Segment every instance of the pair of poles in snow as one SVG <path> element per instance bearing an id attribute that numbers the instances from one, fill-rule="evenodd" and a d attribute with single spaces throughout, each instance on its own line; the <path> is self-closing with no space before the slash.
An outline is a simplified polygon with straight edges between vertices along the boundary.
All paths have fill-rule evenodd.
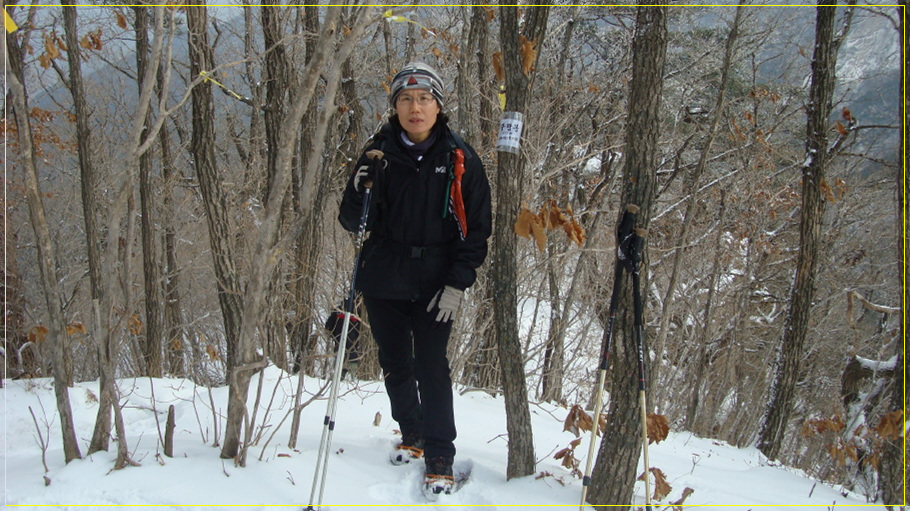
<path id="1" fill-rule="evenodd" d="M 630 203 L 626 208 L 617 230 L 617 263 L 615 267 L 614 281 L 609 308 L 609 316 L 606 336 L 599 371 L 599 376 L 595 396 L 594 420 L 584 474 L 580 510 L 584 511 L 588 487 L 591 481 L 591 473 L 602 405 L 603 392 L 613 338 L 615 321 L 624 273 L 628 271 L 632 277 L 634 324 L 637 352 L 639 403 L 641 411 L 641 427 L 643 452 L 646 510 L 652 510 L 650 485 L 647 426 L 647 409 L 644 358 L 642 335 L 643 328 L 642 315 L 642 300 L 640 290 L 640 274 L 641 250 L 647 230 L 634 228 L 639 207 Z"/>
<path id="2" fill-rule="evenodd" d="M 313 511 L 319 508 L 322 504 L 328 466 L 329 455 L 335 424 L 335 416 L 337 408 L 339 386 L 342 376 L 347 340 L 350 330 L 355 298 L 355 286 L 366 229 L 373 189 L 369 186 L 365 186 L 360 220 L 355 239 L 356 251 L 349 294 L 345 301 L 343 323 L 341 334 L 335 359 L 335 363 L 323 426 L 309 502 L 306 511 Z M 372 155 L 371 163 L 372 169 L 372 177 L 376 175 L 381 165 L 381 153 Z"/>

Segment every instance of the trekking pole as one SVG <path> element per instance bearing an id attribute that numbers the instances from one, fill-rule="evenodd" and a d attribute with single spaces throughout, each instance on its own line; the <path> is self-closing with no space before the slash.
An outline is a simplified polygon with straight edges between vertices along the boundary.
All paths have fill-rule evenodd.
<path id="1" fill-rule="evenodd" d="M 355 297 L 355 286 L 372 195 L 372 187 L 366 187 L 364 191 L 363 203 L 358 231 L 355 238 L 355 246 L 356 250 L 349 294 L 345 302 L 345 310 L 340 341 L 337 350 L 332 378 L 331 387 L 318 453 L 315 472 L 308 506 L 305 511 L 313 511 L 321 507 L 324 491 L 330 450 L 335 424 L 335 416 L 338 399 L 338 392 L 344 361 L 347 337 L 349 332 Z M 381 153 L 377 156 L 373 156 L 371 163 L 374 167 L 374 174 L 378 171 Z M 318 499 L 313 502 L 318 488 Z"/>
<path id="2" fill-rule="evenodd" d="M 641 248 L 647 232 L 645 229 L 635 229 L 632 237 L 630 258 L 632 275 L 634 322 L 637 349 L 639 385 L 639 403 L 641 411 L 642 435 L 646 511 L 652 510 L 648 443 L 646 385 L 643 342 L 642 338 L 643 324 L 642 301 L 640 289 L 640 276 Z"/>
<path id="3" fill-rule="evenodd" d="M 588 487 L 591 481 L 590 476 L 593 464 L 597 433 L 599 429 L 599 421 L 602 405 L 603 388 L 605 383 L 606 373 L 609 368 L 609 356 L 613 339 L 615 318 L 622 286 L 623 268 L 622 260 L 626 258 L 622 248 L 626 239 L 633 234 L 633 228 L 635 223 L 636 215 L 639 210 L 638 206 L 630 204 L 626 208 L 617 230 L 617 257 L 620 261 L 615 264 L 614 280 L 609 309 L 609 318 L 599 370 L 599 375 L 595 395 L 594 417 L 584 475 L 582 483 L 582 492 L 580 506 L 580 510 L 583 511 L 585 506 Z"/>

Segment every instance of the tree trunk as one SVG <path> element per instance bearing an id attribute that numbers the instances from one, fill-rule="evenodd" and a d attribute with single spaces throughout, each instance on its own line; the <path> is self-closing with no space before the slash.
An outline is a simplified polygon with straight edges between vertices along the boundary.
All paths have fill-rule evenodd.
<path id="1" fill-rule="evenodd" d="M 280 128 L 287 111 L 291 86 L 289 72 L 290 67 L 284 42 L 285 36 L 281 23 L 281 13 L 286 12 L 283 8 L 267 5 L 260 7 L 265 52 L 264 78 L 266 94 L 264 124 L 267 170 L 267 177 L 261 200 L 266 204 L 276 173 Z M 284 295 L 273 288 L 269 293 L 267 309 L 271 310 L 277 316 L 276 320 L 267 322 L 263 329 L 263 353 L 278 367 L 288 370 L 283 320 L 285 306 Z M 280 286 L 276 278 L 271 286 Z"/>
<path id="2" fill-rule="evenodd" d="M 64 336 L 66 335 L 65 321 L 62 308 L 63 296 L 58 284 L 56 254 L 39 188 L 38 171 L 28 113 L 27 98 L 22 79 L 21 54 L 15 35 L 7 34 L 7 49 L 11 70 L 7 77 L 9 90 L 7 100 L 17 125 L 20 164 L 25 171 L 25 191 L 36 241 L 37 258 L 50 321 L 48 339 L 52 344 L 54 356 L 54 385 L 57 408 L 60 420 L 65 463 L 81 458 L 68 392 L 68 384 L 63 371 L 66 347 Z"/>
<path id="3" fill-rule="evenodd" d="M 100 237 L 96 216 L 99 209 L 96 198 L 97 178 L 92 152 L 93 148 L 91 131 L 88 124 L 89 118 L 81 72 L 81 54 L 77 29 L 76 11 L 74 6 L 63 6 L 65 37 L 67 45 L 74 48 L 67 52 L 69 68 L 69 80 L 76 122 L 77 144 L 80 171 L 84 219 L 86 227 L 86 234 L 91 292 L 93 302 L 102 298 L 105 292 L 101 270 L 102 259 Z M 95 324 L 91 330 L 98 352 L 100 379 L 99 407 L 91 442 L 88 450 L 89 454 L 102 450 L 108 450 L 112 427 L 111 416 L 113 397 L 108 390 L 110 376 L 104 361 L 108 359 L 106 349 L 111 333 Z"/>
<path id="4" fill-rule="evenodd" d="M 279 241 L 279 230 L 283 207 L 291 181 L 291 164 L 296 151 L 297 129 L 305 111 L 312 100 L 321 69 L 330 59 L 334 59 L 325 72 L 326 85 L 323 108 L 317 124 L 314 147 L 322 147 L 327 126 L 334 110 L 335 96 L 339 87 L 341 63 L 349 56 L 365 27 L 371 8 L 360 11 L 360 17 L 352 23 L 349 33 L 335 28 L 340 19 L 340 9 L 329 7 L 314 55 L 302 74 L 304 78 L 281 125 L 276 163 L 276 173 L 267 194 L 268 200 L 265 205 L 254 245 L 254 253 L 262 258 L 261 264 L 253 265 L 244 298 L 238 348 L 238 364 L 229 374 L 229 398 L 225 437 L 221 457 L 234 458 L 244 466 L 246 446 L 240 451 L 240 434 L 246 413 L 246 403 L 250 380 L 254 372 L 264 367 L 264 362 L 257 353 L 255 340 L 257 330 L 262 320 L 266 293 L 278 262 L 289 246 L 289 242 L 300 234 L 305 224 L 305 218 L 297 218 L 286 237 Z M 312 162 L 303 177 L 301 189 L 301 205 L 306 209 L 312 207 L 316 191 L 315 169 L 318 162 Z M 335 48 L 343 35 L 345 40 Z"/>
<path id="5" fill-rule="evenodd" d="M 817 10 L 816 29 L 816 41 L 812 64 L 811 82 L 807 110 L 806 149 L 807 160 L 802 169 L 802 202 L 800 220 L 800 242 L 793 285 L 790 292 L 789 308 L 785 322 L 770 397 L 760 429 L 758 447 L 764 455 L 773 460 L 778 458 L 793 407 L 805 339 L 816 289 L 816 268 L 819 254 L 825 202 L 821 189 L 828 164 L 828 117 L 832 108 L 837 50 L 834 31 L 837 8 L 833 6 L 818 6 Z"/>
<path id="6" fill-rule="evenodd" d="M 171 153 L 170 137 L 166 128 L 163 126 L 158 135 L 162 170 L 163 189 L 161 222 L 163 226 L 163 238 L 162 243 L 164 251 L 163 257 L 164 273 L 164 323 L 162 327 L 166 335 L 165 349 L 168 371 L 171 376 L 180 377 L 188 375 L 185 366 L 184 355 L 188 342 L 187 333 L 185 329 L 180 294 L 180 271 L 177 259 L 177 244 L 174 220 L 176 216 L 173 203 L 173 195 L 177 178 Z M 157 90 L 159 101 L 164 88 L 161 82 L 163 74 L 159 68 Z"/>
<path id="7" fill-rule="evenodd" d="M 211 85 L 207 80 L 196 85 L 192 91 L 192 114 L 193 118 L 191 150 L 206 213 L 206 217 L 220 307 L 222 312 L 227 353 L 226 368 L 229 376 L 237 364 L 238 338 L 241 319 L 242 291 L 235 265 L 234 249 L 227 207 L 227 198 L 222 189 L 215 156 L 214 109 Z M 196 78 L 203 72 L 209 72 L 213 69 L 212 53 L 207 34 L 208 27 L 206 7 L 202 5 L 187 6 L 187 27 L 189 40 L 191 77 Z"/>
<path id="8" fill-rule="evenodd" d="M 703 311 L 702 322 L 697 346 L 707 352 L 707 346 L 711 328 L 714 299 L 717 289 L 719 277 L 722 270 L 723 241 L 725 233 L 726 192 L 721 189 L 718 224 L 715 241 L 715 252 L 709 279 L 708 292 Z M 722 399 L 728 394 L 727 377 L 728 367 L 724 371 L 724 377 L 710 387 L 706 394 L 712 397 L 709 403 L 709 412 L 714 416 L 722 404 Z M 690 393 L 690 398 L 693 405 L 687 412 L 687 429 L 693 431 L 697 423 L 698 407 L 701 385 L 697 378 L 693 386 L 694 391 Z M 713 430 L 714 422 L 710 419 L 709 424 L 697 430 L 706 435 L 713 435 L 717 433 Z M 726 343 L 729 349 L 729 343 L 727 339 Z"/>
<path id="9" fill-rule="evenodd" d="M 489 78 L 490 56 L 488 49 L 488 43 L 490 30 L 488 16 L 484 7 L 474 6 L 472 10 L 472 42 L 477 45 L 475 50 L 476 64 L 476 82 L 480 90 L 479 119 L 479 127 L 480 132 L 475 147 L 495 147 L 495 136 L 494 103 L 498 103 L 497 94 L 497 87 L 494 79 Z"/>
<path id="10" fill-rule="evenodd" d="M 908 487 L 910 483 L 905 464 L 905 455 L 907 447 L 907 434 L 885 443 L 878 481 L 878 487 L 881 499 L 888 507 L 889 511 L 903 503 L 908 503 Z M 899 249 L 898 260 L 900 264 L 898 279 L 904 283 L 910 275 L 910 262 L 907 258 L 907 233 L 903 230 L 910 215 L 910 205 L 907 200 L 910 196 L 910 183 L 907 179 L 907 170 L 905 166 L 902 173 L 899 168 L 896 177 L 898 188 L 898 209 L 897 236 Z M 892 376 L 890 405 L 887 411 L 904 410 L 906 420 L 907 401 L 904 371 L 895 370 Z M 908 1 L 904 0 L 898 8 L 897 17 L 899 21 L 898 31 L 903 37 L 903 42 L 900 46 L 900 61 L 904 63 L 900 90 L 905 90 L 910 69 L 906 62 L 907 41 L 904 20 L 908 7 Z M 906 103 L 902 101 L 900 105 L 900 118 L 903 122 L 904 128 L 901 132 L 897 154 L 901 154 L 902 148 L 906 147 L 906 129 L 910 124 L 910 118 L 906 109 Z M 896 342 L 897 361 L 895 368 L 905 368 L 906 358 L 906 344 Z M 906 308 L 910 303 L 910 294 L 906 285 L 903 287 L 902 312 L 906 318 Z M 906 321 L 901 321 L 900 326 L 900 338 L 906 340 L 908 334 Z"/>
<path id="11" fill-rule="evenodd" d="M 162 376 L 163 317 L 161 277 L 156 240 L 156 222 L 158 215 L 156 204 L 157 191 L 153 186 L 151 177 L 152 167 L 151 155 L 146 151 L 140 156 L 139 167 L 139 182 L 141 217 L 141 230 L 145 295 L 145 313 L 146 311 L 144 354 L 146 376 L 157 378 Z M 134 7 L 135 19 L 137 75 L 140 92 L 143 85 L 142 81 L 147 72 L 149 47 L 148 34 L 148 7 Z M 144 130 L 140 143 L 145 142 L 148 133 Z M 151 116 L 147 115 L 146 130 L 151 124 Z"/>
<path id="12" fill-rule="evenodd" d="M 526 382 L 521 345 L 518 335 L 517 312 L 517 268 L 516 251 L 517 241 L 513 229 L 518 214 L 522 192 L 522 163 L 520 155 L 499 151 L 499 168 L 496 174 L 496 202 L 492 273 L 492 284 L 494 288 L 493 313 L 499 357 L 502 368 L 502 380 L 505 399 L 509 440 L 507 479 L 533 474 L 535 461 Z M 500 38 L 504 60 L 507 100 L 506 111 L 524 113 L 529 98 L 529 76 L 524 73 L 520 59 L 519 32 L 516 6 L 501 6 L 500 11 Z M 543 41 L 548 14 L 548 7 L 530 7 L 526 12 L 525 29 L 522 34 L 530 41 L 539 44 Z"/>
<path id="13" fill-rule="evenodd" d="M 97 175 L 92 155 L 93 139 L 89 125 L 89 117 L 81 71 L 81 52 L 76 24 L 75 6 L 63 6 L 65 40 L 68 47 L 67 55 L 70 89 L 73 99 L 73 110 L 76 126 L 77 149 L 80 173 L 83 214 L 85 224 L 89 275 L 92 299 L 98 299 L 103 291 L 101 285 L 102 271 L 100 231 L 97 226 L 98 204 L 96 198 L 99 189 Z M 68 375 L 68 381 L 73 382 Z"/>
<path id="14" fill-rule="evenodd" d="M 638 226 L 647 229 L 650 220 L 655 193 L 661 97 L 667 45 L 667 8 L 639 6 L 636 11 L 636 22 L 632 45 L 632 69 L 624 154 L 622 205 L 634 204 L 639 206 Z M 636 372 L 637 352 L 633 313 L 631 285 L 626 284 L 619 300 L 616 326 L 619 341 L 613 356 L 612 389 L 607 427 L 599 449 L 587 501 L 597 505 L 627 505 L 631 504 L 639 456 L 642 447 L 641 432 L 641 413 Z M 648 292 L 648 250 L 645 242 L 640 265 L 641 291 Z M 650 352 L 645 346 L 644 353 Z"/>
<path id="15" fill-rule="evenodd" d="M 541 400 L 558 403 L 563 400 L 563 382 L 565 375 L 565 338 L 574 295 L 576 278 L 572 279 L 572 284 L 563 304 L 560 288 L 564 273 L 564 265 L 557 260 L 559 255 L 564 252 L 564 244 L 548 237 L 547 246 L 548 257 L 546 263 L 550 305 L 550 322 L 544 357 L 541 394 Z M 574 18 L 578 9 L 575 5 L 570 13 L 560 47 L 559 57 L 554 76 L 565 77 L 565 67 L 575 26 Z M 546 181 L 543 200 L 553 200 L 570 194 L 565 191 L 564 173 Z M 549 145 L 544 169 L 552 169 L 557 158 L 562 155 L 567 140 L 559 134 L 555 134 Z M 555 102 L 551 110 L 550 125 L 554 126 L 565 114 L 565 104 L 562 94 L 548 90 L 548 96 L 555 97 Z M 579 274 L 577 266 L 575 275 Z"/>

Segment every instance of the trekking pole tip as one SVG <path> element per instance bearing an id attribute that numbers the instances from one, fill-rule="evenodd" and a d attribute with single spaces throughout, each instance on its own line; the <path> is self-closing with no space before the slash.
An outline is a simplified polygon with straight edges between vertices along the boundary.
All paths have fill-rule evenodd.
<path id="1" fill-rule="evenodd" d="M 628 204 L 625 209 L 625 211 L 633 214 L 637 214 L 640 210 L 639 206 L 638 206 L 634 204 Z"/>

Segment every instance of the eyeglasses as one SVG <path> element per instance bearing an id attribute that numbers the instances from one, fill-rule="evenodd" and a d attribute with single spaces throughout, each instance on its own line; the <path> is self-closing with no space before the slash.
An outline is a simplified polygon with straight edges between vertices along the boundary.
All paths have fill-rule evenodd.
<path id="1" fill-rule="evenodd" d="M 402 94 L 397 97 L 396 104 L 398 106 L 405 107 L 409 107 L 415 103 L 418 105 L 423 107 L 431 104 L 437 99 L 431 94 L 422 94 L 415 96 Z"/>

